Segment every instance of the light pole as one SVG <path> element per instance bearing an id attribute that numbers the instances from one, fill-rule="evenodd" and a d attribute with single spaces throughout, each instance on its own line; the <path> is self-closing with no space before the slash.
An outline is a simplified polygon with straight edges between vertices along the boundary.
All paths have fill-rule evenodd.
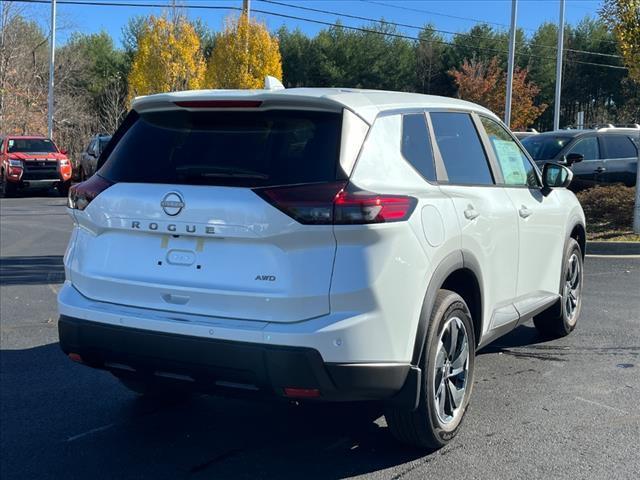
<path id="1" fill-rule="evenodd" d="M 558 31 L 557 56 L 556 69 L 555 101 L 554 108 L 554 117 L 553 126 L 554 130 L 558 130 L 560 127 L 560 113 L 561 93 L 562 75 L 563 53 L 564 22 L 565 6 L 565 0 L 560 0 L 560 7 Z"/>
<path id="2" fill-rule="evenodd" d="M 48 137 L 52 139 L 53 133 L 54 100 L 54 74 L 55 52 L 55 42 L 56 20 L 56 0 L 51 0 L 51 24 L 50 43 L 49 66 L 48 98 L 48 110 L 47 133 Z"/>
<path id="3" fill-rule="evenodd" d="M 518 0 L 512 0 L 511 21 L 509 45 L 508 70 L 505 110 L 504 123 L 510 128 L 511 107 L 512 101 L 513 76 L 514 70 L 515 50 L 516 34 L 517 1 Z"/>

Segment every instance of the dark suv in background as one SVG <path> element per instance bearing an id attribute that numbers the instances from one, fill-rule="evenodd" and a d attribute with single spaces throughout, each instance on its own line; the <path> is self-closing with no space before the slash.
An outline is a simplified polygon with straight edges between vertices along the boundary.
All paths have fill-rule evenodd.
<path id="1" fill-rule="evenodd" d="M 522 144 L 541 168 L 546 162 L 555 162 L 567 165 L 573 170 L 574 176 L 571 186 L 571 190 L 580 190 L 599 184 L 621 183 L 633 187 L 636 183 L 638 156 L 638 151 L 640 147 L 640 128 L 628 128 L 604 127 L 590 130 L 560 130 L 532 135 L 521 140 Z"/>
<path id="2" fill-rule="evenodd" d="M 77 175 L 79 180 L 82 181 L 90 177 L 95 173 L 98 159 L 105 147 L 111 139 L 111 135 L 102 134 L 93 136 L 87 147 L 82 153 L 77 168 Z"/>

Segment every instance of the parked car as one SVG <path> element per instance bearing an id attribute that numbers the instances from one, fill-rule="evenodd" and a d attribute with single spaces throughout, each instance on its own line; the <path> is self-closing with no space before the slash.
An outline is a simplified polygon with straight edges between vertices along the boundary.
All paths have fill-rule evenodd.
<path id="1" fill-rule="evenodd" d="M 438 449 L 456 436 L 472 392 L 476 351 L 531 318 L 545 336 L 564 336 L 574 329 L 580 315 L 585 235 L 585 217 L 575 195 L 566 188 L 573 174 L 564 166 L 548 163 L 541 172 L 494 113 L 480 106 L 456 99 L 397 92 L 315 88 L 253 91 L 193 91 L 139 97 L 102 156 L 96 175 L 70 189 L 69 204 L 75 227 L 64 259 L 67 279 L 58 296 L 60 348 L 73 360 L 112 373 L 134 391 L 155 396 L 187 390 L 264 394 L 295 401 L 382 401 L 391 432 L 404 443 Z"/>
<path id="2" fill-rule="evenodd" d="M 110 135 L 100 134 L 93 137 L 84 151 L 82 152 L 78 166 L 78 177 L 80 181 L 83 181 L 90 177 L 95 173 L 98 160 L 102 152 L 112 137 Z"/>
<path id="3" fill-rule="evenodd" d="M 523 139 L 531 136 L 536 135 L 540 132 L 534 129 L 529 129 L 526 131 L 516 131 L 512 132 L 516 138 L 520 139 L 518 140 L 523 140 Z"/>
<path id="4" fill-rule="evenodd" d="M 579 190 L 599 184 L 621 183 L 633 187 L 636 183 L 638 156 L 638 150 L 640 146 L 640 128 L 626 128 L 606 127 L 592 130 L 561 130 L 543 133 L 523 139 L 522 144 L 540 167 L 547 162 L 554 162 L 567 165 L 573 170 L 574 178 L 572 184 L 572 189 Z"/>
<path id="5" fill-rule="evenodd" d="M 2 192 L 5 197 L 15 195 L 19 190 L 29 188 L 48 188 L 55 186 L 61 196 L 67 196 L 71 182 L 71 166 L 65 150 L 60 150 L 51 139 L 39 136 L 18 136 L 8 135 L 0 137 L 0 176 L 2 188 Z"/>

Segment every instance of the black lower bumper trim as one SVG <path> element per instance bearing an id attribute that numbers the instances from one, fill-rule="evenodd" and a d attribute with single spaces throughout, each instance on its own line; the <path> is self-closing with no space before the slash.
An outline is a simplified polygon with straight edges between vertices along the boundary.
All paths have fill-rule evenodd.
<path id="1" fill-rule="evenodd" d="M 108 370 L 121 376 L 190 378 L 198 390 L 224 392 L 223 386 L 248 386 L 252 390 L 284 397 L 284 387 L 320 390 L 320 400 L 335 401 L 374 400 L 389 399 L 403 389 L 410 369 L 408 364 L 345 364 L 325 363 L 319 352 L 311 348 L 268 345 L 212 339 L 159 332 L 110 325 L 73 318 L 62 315 L 58 325 L 61 349 L 67 354 L 72 353 L 79 354 L 87 365 Z"/>

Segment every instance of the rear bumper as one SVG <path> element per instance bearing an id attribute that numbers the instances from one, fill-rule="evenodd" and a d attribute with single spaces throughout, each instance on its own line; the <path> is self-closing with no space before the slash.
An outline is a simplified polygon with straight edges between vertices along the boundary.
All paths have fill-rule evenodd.
<path id="1" fill-rule="evenodd" d="M 79 354 L 86 365 L 111 371 L 117 375 L 152 378 L 167 378 L 188 383 L 197 390 L 224 393 L 231 390 L 285 396 L 284 388 L 317 389 L 321 393 L 317 400 L 334 401 L 379 400 L 406 397 L 397 393 L 404 389 L 413 391 L 416 376 L 408 364 L 334 364 L 324 362 L 319 352 L 313 348 L 269 345 L 206 338 L 111 325 L 61 315 L 59 322 L 60 344 L 63 352 Z M 409 394 L 409 407 L 416 396 Z"/>

